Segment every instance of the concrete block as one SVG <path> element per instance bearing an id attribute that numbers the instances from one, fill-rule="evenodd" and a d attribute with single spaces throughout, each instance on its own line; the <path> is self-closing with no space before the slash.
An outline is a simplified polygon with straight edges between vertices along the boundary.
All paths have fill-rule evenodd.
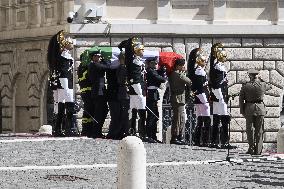
<path id="1" fill-rule="evenodd" d="M 185 39 L 186 53 L 189 54 L 193 49 L 201 47 L 200 46 L 200 38 L 187 38 Z"/>
<path id="2" fill-rule="evenodd" d="M 185 48 L 184 39 L 182 38 L 174 38 L 173 41 L 173 51 L 179 54 L 185 54 L 186 52 Z"/>
<path id="3" fill-rule="evenodd" d="M 275 70 L 276 68 L 276 62 L 274 61 L 264 61 L 263 69 L 268 70 Z"/>
<path id="4" fill-rule="evenodd" d="M 173 48 L 171 47 L 164 47 L 163 49 L 162 47 L 162 52 L 173 52 Z"/>
<path id="5" fill-rule="evenodd" d="M 253 51 L 253 59 L 256 60 L 282 60 L 282 49 L 280 48 L 254 48 Z"/>
<path id="6" fill-rule="evenodd" d="M 274 132 L 278 132 L 279 129 L 281 125 L 280 120 L 280 118 L 265 118 L 264 121 L 264 130 L 267 131 Z"/>
<path id="7" fill-rule="evenodd" d="M 276 118 L 280 117 L 280 112 L 282 108 L 278 107 L 266 107 L 266 111 L 267 111 L 266 117 L 271 117 L 269 118 L 276 117 Z"/>
<path id="8" fill-rule="evenodd" d="M 262 153 L 276 153 L 277 151 L 277 147 L 276 140 L 275 142 L 265 143 L 263 143 L 263 148 Z"/>
<path id="9" fill-rule="evenodd" d="M 236 96 L 235 98 L 231 100 L 231 106 L 234 107 L 239 107 L 239 96 Z"/>
<path id="10" fill-rule="evenodd" d="M 240 109 L 235 107 L 233 108 L 232 106 L 231 110 L 228 104 L 228 110 L 233 118 L 243 118 L 243 117 L 240 113 Z"/>
<path id="11" fill-rule="evenodd" d="M 214 38 L 213 40 L 213 44 L 217 43 L 221 43 L 225 46 L 223 47 L 240 47 L 241 45 L 241 38 Z"/>
<path id="12" fill-rule="evenodd" d="M 239 94 L 240 90 L 241 90 L 242 84 L 235 84 L 231 86 L 230 86 L 228 90 L 228 94 L 231 95 Z"/>
<path id="13" fill-rule="evenodd" d="M 263 39 L 264 43 L 264 46 L 267 47 L 284 47 L 284 39 L 282 38 L 265 38 Z"/>
<path id="14" fill-rule="evenodd" d="M 245 47 L 262 47 L 263 45 L 263 39 L 253 38 L 243 38 L 242 41 L 242 46 Z"/>
<path id="15" fill-rule="evenodd" d="M 242 142 L 243 141 L 242 136 L 242 132 L 231 132 L 230 135 L 230 142 L 234 142 L 232 143 L 238 142 Z"/>
<path id="16" fill-rule="evenodd" d="M 249 81 L 250 80 L 248 75 L 247 72 L 248 71 L 237 71 L 237 83 L 245 83 Z"/>
<path id="17" fill-rule="evenodd" d="M 277 97 L 268 95 L 264 95 L 264 102 L 267 107 L 269 106 L 272 107 L 278 107 L 282 104 L 279 103 L 282 102 L 281 98 L 283 97 Z"/>
<path id="18" fill-rule="evenodd" d="M 236 71 L 230 71 L 230 73 L 229 71 L 227 75 L 228 81 L 228 85 L 231 86 L 237 82 L 237 75 Z"/>
<path id="19" fill-rule="evenodd" d="M 201 40 L 200 47 L 202 48 L 205 55 L 208 56 L 210 55 L 212 44 L 212 38 L 201 38 Z"/>
<path id="20" fill-rule="evenodd" d="M 264 132 L 264 142 L 276 142 L 277 140 L 277 132 Z"/>
<path id="21" fill-rule="evenodd" d="M 76 38 L 76 46 L 87 46 L 91 47 L 96 45 L 99 46 L 110 46 L 110 38 L 106 37 L 102 37 L 104 38 Z"/>
<path id="22" fill-rule="evenodd" d="M 238 70 L 236 71 L 243 70 L 255 69 L 259 70 L 263 69 L 263 62 L 261 61 L 232 61 L 231 64 L 231 70 Z"/>
<path id="23" fill-rule="evenodd" d="M 246 127 L 246 122 L 245 118 L 241 117 L 243 118 L 235 118 L 231 119 L 231 131 L 235 131 L 233 132 L 240 131 L 245 131 Z M 233 109 L 237 111 L 238 108 Z"/>
<path id="24" fill-rule="evenodd" d="M 269 78 L 270 83 L 280 88 L 283 88 L 284 84 L 284 77 L 281 75 L 275 70 L 271 70 L 270 73 L 270 78 L 269 76 L 270 80 Z"/>
<path id="25" fill-rule="evenodd" d="M 284 61 L 276 61 L 276 69 L 283 77 L 284 75 Z"/>
<path id="26" fill-rule="evenodd" d="M 227 56 L 229 60 L 252 60 L 252 49 L 250 48 L 225 48 L 225 49 L 227 52 Z"/>
<path id="27" fill-rule="evenodd" d="M 245 130 L 243 133 L 242 131 L 243 141 L 244 142 L 248 142 L 247 139 L 247 134 Z"/>
<path id="28" fill-rule="evenodd" d="M 145 46 L 162 46 L 160 47 L 165 46 L 172 46 L 172 38 L 159 38 L 145 37 L 144 39 L 143 37 L 143 42 Z"/>
<path id="29" fill-rule="evenodd" d="M 269 71 L 267 70 L 260 70 L 259 73 L 259 77 L 266 82 L 269 82 Z"/>
<path id="30" fill-rule="evenodd" d="M 273 88 L 265 92 L 266 95 L 275 96 L 275 97 L 279 97 L 283 95 L 283 89 L 281 88 L 279 88 L 273 85 L 270 86 Z"/>

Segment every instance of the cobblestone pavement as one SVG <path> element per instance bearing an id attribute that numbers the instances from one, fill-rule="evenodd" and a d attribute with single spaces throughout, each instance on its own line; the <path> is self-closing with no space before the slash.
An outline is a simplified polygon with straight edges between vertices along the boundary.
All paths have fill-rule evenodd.
<path id="1" fill-rule="evenodd" d="M 0 188 L 92 188 L 116 188 L 117 176 L 117 170 L 116 166 L 117 160 L 117 153 L 119 141 L 96 139 L 96 140 L 84 138 L 38 138 L 0 137 L 0 152 L 1 156 L 0 167 Z M 251 156 L 244 154 L 245 150 L 238 148 L 230 151 L 231 162 L 226 161 L 227 151 L 220 149 L 214 149 L 201 147 L 181 146 L 165 144 L 145 144 L 147 155 L 147 188 L 204 188 L 208 189 L 247 188 L 284 188 L 284 159 L 267 154 L 260 156 Z"/>

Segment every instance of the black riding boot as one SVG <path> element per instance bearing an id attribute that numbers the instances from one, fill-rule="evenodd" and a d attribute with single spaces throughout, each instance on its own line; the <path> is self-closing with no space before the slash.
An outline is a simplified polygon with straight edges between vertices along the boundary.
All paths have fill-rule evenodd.
<path id="1" fill-rule="evenodd" d="M 202 116 L 198 116 L 197 119 L 197 123 L 194 134 L 194 143 L 196 146 L 200 146 L 200 144 L 201 130 L 203 123 L 203 118 Z"/>
<path id="2" fill-rule="evenodd" d="M 130 125 L 129 134 L 133 136 L 134 135 L 136 135 L 136 125 L 137 113 L 137 109 L 133 109 L 131 110 L 132 112 L 132 116 L 130 121 Z"/>
<path id="3" fill-rule="evenodd" d="M 229 136 L 228 131 L 230 120 L 230 116 L 228 115 L 222 115 L 221 118 L 221 125 L 222 123 L 221 132 L 221 137 L 220 135 L 221 142 L 221 146 L 222 148 L 226 148 L 229 144 Z"/>
<path id="4" fill-rule="evenodd" d="M 203 116 L 203 126 L 202 130 L 203 128 L 202 133 L 202 145 L 205 146 L 209 146 L 209 138 L 210 140 L 209 136 L 210 138 L 209 133 L 210 133 L 209 131 L 211 123 L 211 120 L 209 116 Z"/>
<path id="5" fill-rule="evenodd" d="M 218 147 L 219 143 L 219 132 L 220 116 L 215 114 L 213 116 L 213 124 L 211 130 L 211 145 L 209 146 L 214 147 Z"/>
<path id="6" fill-rule="evenodd" d="M 58 113 L 56 118 L 56 122 L 53 130 L 53 136 L 57 137 L 61 137 L 65 135 L 65 132 L 64 134 L 62 126 L 65 110 L 65 104 L 60 102 L 59 104 L 58 102 Z"/>
<path id="7" fill-rule="evenodd" d="M 72 102 L 67 102 L 65 103 L 66 109 L 66 136 L 78 136 L 78 131 L 76 121 L 76 119 L 74 115 L 75 113 L 75 104 Z"/>

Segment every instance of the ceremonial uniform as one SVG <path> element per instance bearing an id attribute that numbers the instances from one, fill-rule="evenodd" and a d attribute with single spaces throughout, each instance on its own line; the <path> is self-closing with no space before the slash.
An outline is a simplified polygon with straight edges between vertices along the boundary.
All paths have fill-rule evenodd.
<path id="1" fill-rule="evenodd" d="M 227 96 L 228 85 L 227 84 L 227 72 L 225 67 L 223 63 L 219 61 L 215 59 L 211 61 L 210 66 L 210 71 L 211 93 L 211 99 L 213 102 L 213 121 L 211 137 L 211 142 L 213 146 L 218 146 L 219 142 L 219 125 L 221 121 L 221 127 L 220 136 L 222 148 L 228 145 L 229 140 L 228 133 L 228 129 L 230 120 L 230 116 L 228 115 L 227 104 L 228 101 Z"/>
<path id="2" fill-rule="evenodd" d="M 158 89 L 162 83 L 166 82 L 166 78 L 159 75 L 157 69 L 156 69 L 149 65 L 147 69 L 146 77 L 147 81 L 147 99 L 146 103 L 148 108 L 147 111 L 147 118 L 146 122 L 147 132 L 147 136 L 155 140 L 157 140 L 157 135 L 156 137 L 157 129 L 157 124 L 158 118 L 155 116 L 159 116 L 158 108 L 157 104 L 159 99 L 160 99 Z M 147 64 L 157 64 L 156 60 L 154 59 L 149 59 L 145 61 L 150 63 Z"/>
<path id="3" fill-rule="evenodd" d="M 140 137 L 145 138 L 146 138 L 146 128 L 145 124 L 146 118 L 146 90 L 145 75 L 146 71 L 145 69 L 145 65 L 141 57 L 139 56 L 134 55 L 134 59 L 132 63 L 128 65 L 128 76 L 130 87 L 129 85 L 130 105 L 130 109 L 132 116 L 130 116 L 132 120 L 131 121 L 131 128 L 135 134 L 136 130 L 136 126 L 137 112 L 138 111 L 140 119 L 139 120 L 139 126 L 138 130 Z"/>
<path id="4" fill-rule="evenodd" d="M 59 31 L 56 35 L 52 37 L 49 44 L 48 53 L 48 57 L 50 72 L 51 77 L 50 80 L 54 93 L 55 112 L 57 113 L 56 123 L 53 132 L 53 136 L 74 136 L 78 135 L 75 114 L 74 94 L 73 87 L 73 59 L 70 53 L 70 49 L 73 48 L 71 39 L 66 39 L 63 31 Z"/>
<path id="5" fill-rule="evenodd" d="M 169 76 L 169 82 L 171 95 L 170 99 L 173 110 L 173 116 L 171 132 L 171 143 L 174 144 L 185 144 L 182 140 L 184 132 L 185 126 L 185 107 L 184 109 L 185 103 L 185 85 L 191 86 L 191 81 L 186 75 L 184 71 L 176 70 L 174 70 Z M 176 63 L 174 64 L 177 64 L 177 60 Z"/>
<path id="6" fill-rule="evenodd" d="M 239 100 L 240 112 L 246 119 L 246 129 L 247 137 L 249 145 L 248 153 L 253 155 L 257 155 L 261 154 L 263 146 L 263 141 L 264 121 L 264 117 L 266 113 L 266 109 L 263 100 L 264 95 L 267 90 L 271 89 L 271 86 L 270 86 L 255 76 L 258 74 L 258 70 L 249 70 L 248 74 L 249 73 L 251 78 L 250 82 L 243 85 L 240 92 Z"/>
<path id="7" fill-rule="evenodd" d="M 210 114 L 210 108 L 209 104 L 208 99 L 209 92 L 207 86 L 208 84 L 207 75 L 205 71 L 204 67 L 198 66 L 194 69 L 194 74 L 192 78 L 192 92 L 194 92 L 195 97 L 194 101 L 195 107 L 195 111 L 197 119 L 197 124 L 195 130 L 195 143 L 196 145 L 200 145 L 201 133 L 202 131 L 202 138 L 201 142 L 203 146 L 204 146 L 208 145 L 209 141 L 209 131 L 211 123 Z"/>

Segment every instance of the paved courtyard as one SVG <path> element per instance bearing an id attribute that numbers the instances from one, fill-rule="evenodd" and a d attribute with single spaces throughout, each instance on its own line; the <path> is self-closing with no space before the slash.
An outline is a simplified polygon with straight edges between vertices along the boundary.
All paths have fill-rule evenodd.
<path id="1" fill-rule="evenodd" d="M 92 188 L 116 188 L 117 178 L 117 154 L 119 141 L 99 139 L 75 138 L 27 137 L 0 137 L 0 152 L 1 156 L 0 167 L 0 188 Z M 230 151 L 231 162 L 226 161 L 227 154 L 227 150 L 201 147 L 181 146 L 166 144 L 145 144 L 147 155 L 147 188 L 195 188 L 220 189 L 237 188 L 284 188 L 284 161 L 283 156 L 270 154 L 265 154 L 261 156 L 250 156 L 245 154 L 245 149 L 238 148 Z"/>

